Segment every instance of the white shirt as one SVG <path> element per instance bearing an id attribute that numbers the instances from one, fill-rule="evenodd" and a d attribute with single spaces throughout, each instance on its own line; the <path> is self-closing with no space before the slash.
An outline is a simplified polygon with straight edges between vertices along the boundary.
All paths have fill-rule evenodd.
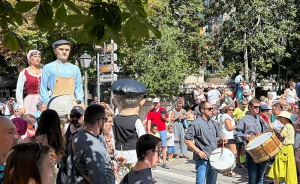
<path id="1" fill-rule="evenodd" d="M 272 123 L 274 127 L 277 131 L 281 132 L 281 131 L 284 126 L 279 120 L 275 119 Z"/>
<path id="2" fill-rule="evenodd" d="M 226 113 L 224 113 L 221 117 L 221 124 L 220 122 L 222 134 L 224 134 L 226 139 L 234 139 L 233 132 L 234 134 L 234 130 L 229 131 L 227 128 L 225 121 L 226 119 L 227 121 L 227 119 L 231 121 L 231 125 L 234 126 L 235 126 L 235 122 L 233 118 L 231 117 Z"/>
<path id="3" fill-rule="evenodd" d="M 288 94 L 286 96 L 286 101 L 289 103 L 295 103 L 295 97 L 296 93 L 295 89 L 291 90 L 292 89 L 286 89 L 288 90 Z"/>
<path id="4" fill-rule="evenodd" d="M 168 146 L 175 146 L 174 140 L 175 142 L 175 136 L 173 132 L 171 133 L 167 132 L 167 138 L 170 136 L 173 136 L 169 139 L 167 139 L 167 147 Z"/>
<path id="5" fill-rule="evenodd" d="M 242 80 L 243 82 L 243 79 L 242 75 L 238 75 L 237 77 L 236 75 L 235 82 L 237 84 L 239 84 Z"/>
<path id="6" fill-rule="evenodd" d="M 218 100 L 220 95 L 221 95 L 219 91 L 215 89 L 210 90 L 207 94 L 208 96 L 208 100 L 212 105 L 213 103 L 213 105 L 217 103 L 217 99 Z"/>

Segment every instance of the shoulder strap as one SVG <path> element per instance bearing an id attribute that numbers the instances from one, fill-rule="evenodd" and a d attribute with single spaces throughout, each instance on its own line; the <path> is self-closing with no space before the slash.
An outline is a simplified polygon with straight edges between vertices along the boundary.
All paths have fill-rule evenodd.
<path id="1" fill-rule="evenodd" d="M 74 144 L 75 134 L 72 139 L 72 145 L 71 145 L 73 156 L 75 153 L 75 148 Z M 80 172 L 79 172 L 88 183 L 91 183 L 90 178 L 84 174 Z M 73 162 L 73 159 L 72 160 Z"/>

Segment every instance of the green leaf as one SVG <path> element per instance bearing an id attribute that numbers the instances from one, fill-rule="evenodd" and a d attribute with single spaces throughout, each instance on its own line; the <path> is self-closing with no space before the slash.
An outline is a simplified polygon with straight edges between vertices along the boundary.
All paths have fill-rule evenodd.
<path id="1" fill-rule="evenodd" d="M 27 2 L 23 1 L 19 1 L 21 2 L 17 2 L 15 6 L 15 10 L 19 12 L 20 13 L 24 13 L 28 12 L 39 3 L 37 2 L 31 2 L 25 1 Z"/>
<path id="2" fill-rule="evenodd" d="M 76 14 L 71 14 L 73 15 L 68 15 L 66 20 L 65 23 L 70 26 L 72 27 L 76 27 L 80 26 L 88 21 L 89 21 L 93 18 L 89 17 Z"/>
<path id="3" fill-rule="evenodd" d="M 124 3 L 129 10 L 133 13 L 136 13 L 140 15 L 141 17 L 146 18 L 147 18 L 147 15 L 143 6 L 141 3 L 142 2 L 133 1 L 125 0 Z"/>
<path id="4" fill-rule="evenodd" d="M 22 15 L 19 13 L 15 11 L 13 11 L 13 16 L 18 25 L 21 26 L 23 23 Z"/>
<path id="5" fill-rule="evenodd" d="M 90 39 L 88 33 L 88 31 L 84 28 L 81 29 L 81 30 L 77 32 L 76 37 L 77 41 L 80 43 L 85 43 L 89 41 Z"/>
<path id="6" fill-rule="evenodd" d="M 42 8 L 44 12 L 48 19 L 48 20 L 52 20 L 51 19 L 53 20 L 53 11 L 52 6 L 47 2 L 43 2 L 42 4 Z"/>
<path id="7" fill-rule="evenodd" d="M 39 8 L 35 16 L 35 20 L 37 25 L 40 27 L 53 32 L 55 25 L 53 18 L 49 15 L 51 15 L 52 8 L 50 5 L 51 10 L 49 10 L 49 6 L 46 5 L 44 5 L 48 3 L 42 3 L 44 4 L 40 4 Z M 53 14 L 52 15 L 53 17 Z"/>
<path id="8" fill-rule="evenodd" d="M 60 22 L 63 23 L 66 21 L 67 17 L 66 9 L 65 8 L 64 4 L 61 4 L 61 5 L 57 10 L 55 14 L 55 18 Z"/>
<path id="9" fill-rule="evenodd" d="M 103 38 L 105 30 L 104 28 L 104 24 L 100 24 L 96 26 L 91 30 L 94 37 L 94 39 L 99 40 L 101 40 Z"/>
<path id="10" fill-rule="evenodd" d="M 52 3 L 52 7 L 57 8 L 59 8 L 62 3 L 62 0 L 53 0 Z"/>
<path id="11" fill-rule="evenodd" d="M 161 37 L 161 32 L 155 27 L 146 20 L 142 18 L 137 16 L 138 19 L 150 30 L 151 30 L 151 31 L 155 36 L 156 38 L 160 39 Z"/>
<path id="12" fill-rule="evenodd" d="M 69 8 L 75 12 L 80 15 L 82 14 L 80 10 L 76 4 L 75 4 L 71 1 L 66 1 L 65 3 Z"/>
<path id="13" fill-rule="evenodd" d="M 16 52 L 19 50 L 19 40 L 16 35 L 17 34 L 12 34 L 12 32 L 8 32 L 10 33 L 4 35 L 3 44 L 9 47 L 11 51 Z"/>

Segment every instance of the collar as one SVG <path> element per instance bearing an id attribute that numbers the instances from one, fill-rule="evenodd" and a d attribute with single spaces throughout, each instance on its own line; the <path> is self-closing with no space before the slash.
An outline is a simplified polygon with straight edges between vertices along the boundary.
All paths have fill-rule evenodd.
<path id="1" fill-rule="evenodd" d="M 56 63 L 61 65 L 65 65 L 70 63 L 68 61 L 65 63 L 59 62 L 61 61 L 56 60 Z"/>

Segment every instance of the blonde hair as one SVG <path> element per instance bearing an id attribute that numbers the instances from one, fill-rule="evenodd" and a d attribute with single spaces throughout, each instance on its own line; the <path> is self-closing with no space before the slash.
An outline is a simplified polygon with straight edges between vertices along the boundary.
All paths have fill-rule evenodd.
<path id="1" fill-rule="evenodd" d="M 168 131 L 170 128 L 173 128 L 173 124 L 172 126 L 171 124 L 167 126 Z"/>
<path id="2" fill-rule="evenodd" d="M 269 94 L 268 97 L 268 99 L 273 99 L 273 95 L 271 94 Z"/>
<path id="3" fill-rule="evenodd" d="M 230 107 L 233 107 L 233 109 L 235 109 L 234 106 L 230 104 L 230 105 L 225 106 L 222 110 L 225 112 L 223 113 L 227 113 Z"/>
<path id="4" fill-rule="evenodd" d="M 112 135 L 108 132 L 103 132 L 104 137 L 107 139 L 108 138 L 112 138 Z"/>
<path id="5" fill-rule="evenodd" d="M 259 99 L 261 99 L 259 100 L 264 102 L 266 98 L 265 96 L 261 96 Z"/>

